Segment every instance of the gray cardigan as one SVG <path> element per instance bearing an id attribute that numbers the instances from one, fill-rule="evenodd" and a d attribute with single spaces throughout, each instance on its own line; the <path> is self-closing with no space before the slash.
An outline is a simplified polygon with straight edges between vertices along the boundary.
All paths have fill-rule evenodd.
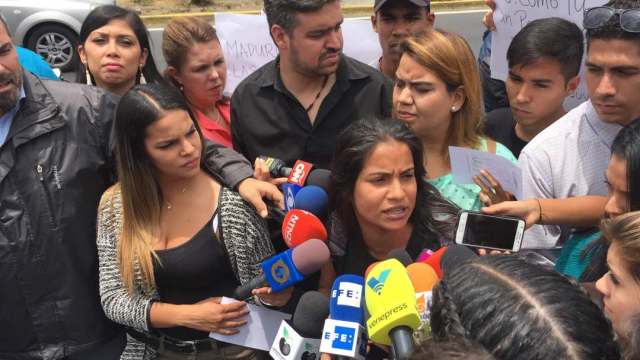
<path id="1" fill-rule="evenodd" d="M 112 197 L 107 190 L 98 213 L 97 236 L 97 245 L 99 260 L 99 281 L 102 306 L 107 317 L 115 322 L 142 332 L 150 332 L 149 315 L 152 301 L 159 298 L 156 290 L 147 291 L 143 290 L 141 274 L 136 274 L 135 294 L 130 295 L 123 283 L 117 257 L 117 243 L 122 223 L 122 208 L 120 191 L 114 191 Z M 219 214 L 223 240 L 236 278 L 243 284 L 261 274 L 260 262 L 265 258 L 274 254 L 274 249 L 269 237 L 265 221 L 236 193 L 223 187 L 220 193 Z M 121 358 L 123 360 L 155 359 L 155 350 L 127 335 L 127 344 Z"/>

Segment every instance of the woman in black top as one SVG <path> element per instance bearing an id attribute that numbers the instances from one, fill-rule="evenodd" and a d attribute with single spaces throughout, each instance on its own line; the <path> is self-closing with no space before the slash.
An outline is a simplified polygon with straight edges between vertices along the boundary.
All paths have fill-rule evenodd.
<path id="1" fill-rule="evenodd" d="M 434 250 L 451 241 L 458 209 L 439 195 L 438 191 L 426 181 L 426 171 L 423 165 L 423 149 L 420 141 L 403 123 L 388 119 L 364 119 L 354 123 L 342 132 L 338 139 L 332 170 L 332 185 L 330 193 L 330 204 L 332 212 L 329 241 L 334 258 L 333 264 L 323 267 L 320 289 L 330 289 L 335 277 L 342 274 L 364 275 L 367 266 L 376 261 L 384 259 L 391 250 L 402 247 L 415 259 L 424 248 Z"/>

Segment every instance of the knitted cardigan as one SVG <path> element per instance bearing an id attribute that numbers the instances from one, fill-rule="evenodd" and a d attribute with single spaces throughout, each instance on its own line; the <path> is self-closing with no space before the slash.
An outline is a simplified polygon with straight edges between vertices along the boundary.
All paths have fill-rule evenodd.
<path id="1" fill-rule="evenodd" d="M 160 299 L 155 289 L 145 290 L 142 284 L 142 276 L 138 269 L 135 275 L 136 280 L 134 294 L 130 295 L 124 285 L 117 258 L 117 244 L 122 225 L 122 207 L 120 190 L 109 190 L 104 193 L 98 213 L 97 234 L 97 245 L 99 261 L 99 283 L 102 306 L 107 317 L 113 321 L 141 332 L 150 332 L 149 315 L 152 301 Z M 223 241 L 235 276 L 243 284 L 261 274 L 260 261 L 274 254 L 274 249 L 269 237 L 265 221 L 236 193 L 223 187 L 220 192 L 219 219 Z M 132 360 L 153 359 L 156 355 L 155 350 L 127 335 L 127 344 L 120 360 Z"/>

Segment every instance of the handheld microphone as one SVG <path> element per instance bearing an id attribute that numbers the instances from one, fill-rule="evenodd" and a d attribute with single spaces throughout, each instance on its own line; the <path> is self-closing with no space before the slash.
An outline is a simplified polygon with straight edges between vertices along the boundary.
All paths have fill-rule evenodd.
<path id="1" fill-rule="evenodd" d="M 407 272 L 412 283 L 416 294 L 417 309 L 420 316 L 421 324 L 420 330 L 427 336 L 430 332 L 429 326 L 430 318 L 430 312 L 432 300 L 432 290 L 439 280 L 438 276 L 430 266 L 424 263 L 412 263 L 407 268 Z"/>
<path id="2" fill-rule="evenodd" d="M 293 248 L 310 239 L 318 239 L 323 241 L 327 241 L 327 231 L 321 220 L 311 213 L 307 211 L 297 209 L 293 209 L 286 214 L 282 226 L 282 232 L 283 238 L 288 247 Z"/>
<path id="3" fill-rule="evenodd" d="M 452 271 L 467 262 L 472 261 L 479 257 L 474 252 L 467 247 L 463 245 L 453 244 L 454 245 L 449 245 L 447 249 L 443 254 L 440 260 L 440 268 L 442 269 L 442 273 L 445 274 Z"/>
<path id="4" fill-rule="evenodd" d="M 329 302 L 326 296 L 316 291 L 309 291 L 302 296 L 294 312 L 291 325 L 284 321 L 282 321 L 269 353 L 274 359 L 281 360 L 314 360 L 319 359 L 322 330 L 321 325 L 323 321 L 329 314 Z"/>
<path id="5" fill-rule="evenodd" d="M 301 281 L 307 276 L 317 271 L 325 264 L 329 261 L 330 255 L 328 247 L 322 240 L 312 239 L 301 244 L 295 248 L 287 250 L 263 261 L 261 265 L 263 274 L 238 287 L 235 291 L 233 297 L 240 300 L 250 297 L 253 289 L 259 288 L 265 286 L 270 286 L 273 292 L 278 292 Z"/>
<path id="6" fill-rule="evenodd" d="M 442 247 L 436 251 L 423 262 L 425 263 L 432 267 L 432 268 L 436 273 L 438 277 L 438 278 L 442 278 L 441 259 L 443 255 L 447 250 L 447 246 L 443 247 Z"/>
<path id="7" fill-rule="evenodd" d="M 386 259 L 395 259 L 399 261 L 406 267 L 413 263 L 413 261 L 411 257 L 405 249 L 401 248 L 397 248 L 390 251 L 387 256 Z"/>
<path id="8" fill-rule="evenodd" d="M 389 259 L 379 263 L 371 270 L 366 279 L 365 294 L 365 301 L 370 317 L 367 321 L 368 336 L 374 342 L 386 345 L 392 345 L 397 360 L 408 360 L 413 351 L 413 341 L 412 334 L 420 325 L 420 317 L 417 311 L 415 292 L 405 267 L 396 259 Z"/>
<path id="9" fill-rule="evenodd" d="M 419 255 L 416 261 L 417 262 L 424 262 L 435 253 L 430 249 L 425 248 L 422 251 Z"/>
<path id="10" fill-rule="evenodd" d="M 328 206 L 328 194 L 323 188 L 313 185 L 308 185 L 299 190 L 295 197 L 295 202 L 294 206 L 296 209 L 305 210 L 312 213 L 320 219 L 326 218 Z"/>
<path id="11" fill-rule="evenodd" d="M 331 173 L 329 170 L 323 169 L 313 169 L 311 164 L 303 161 L 296 161 L 293 168 L 287 167 L 285 162 L 279 159 L 265 156 L 258 156 L 268 165 L 271 176 L 275 178 L 280 177 L 286 177 L 290 178 L 294 169 L 296 169 L 298 173 L 296 176 L 288 180 L 291 183 L 297 184 L 301 186 L 306 185 L 315 185 L 321 187 L 325 190 L 329 188 Z"/>
<path id="12" fill-rule="evenodd" d="M 324 322 L 323 334 L 320 348 L 320 352 L 339 356 L 358 359 L 363 359 L 366 355 L 366 335 L 363 327 L 364 323 L 364 278 L 356 275 L 341 275 L 334 281 L 331 293 L 330 308 L 330 318 Z"/>

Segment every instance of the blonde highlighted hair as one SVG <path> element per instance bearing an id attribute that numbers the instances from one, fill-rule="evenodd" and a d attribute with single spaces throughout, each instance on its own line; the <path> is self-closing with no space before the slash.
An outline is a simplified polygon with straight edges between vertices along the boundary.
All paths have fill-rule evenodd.
<path id="1" fill-rule="evenodd" d="M 633 276 L 636 281 L 640 283 L 640 211 L 635 211 L 620 215 L 610 219 L 606 219 L 601 222 L 601 229 L 604 235 L 605 241 L 610 244 L 615 244 L 619 249 L 618 253 L 623 260 L 623 262 Z"/>
<path id="2" fill-rule="evenodd" d="M 416 37 L 410 38 L 403 42 L 402 47 L 403 55 L 409 56 L 415 61 L 433 73 L 445 83 L 449 92 L 461 89 L 465 95 L 465 100 L 461 108 L 452 114 L 452 120 L 448 135 L 449 145 L 473 148 L 479 147 L 483 131 L 484 114 L 480 80 L 477 64 L 472 51 L 467 42 L 460 35 L 440 30 L 432 30 L 424 33 Z"/>

